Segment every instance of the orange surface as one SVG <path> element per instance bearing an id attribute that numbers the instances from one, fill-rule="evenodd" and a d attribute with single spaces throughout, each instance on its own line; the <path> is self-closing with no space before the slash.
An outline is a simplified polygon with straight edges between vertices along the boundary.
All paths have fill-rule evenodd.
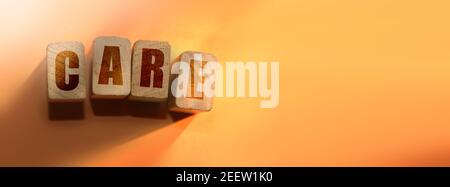
<path id="1" fill-rule="evenodd" d="M 0 6 L 0 165 L 165 166 L 399 166 L 450 165 L 450 23 L 450 1 L 388 0 L 366 1 L 357 0 L 227 1 L 87 1 L 34 1 L 2 0 Z M 50 120 L 46 98 L 45 51 L 48 42 L 76 40 L 85 43 L 87 59 L 91 59 L 91 49 L 94 38 L 103 35 L 114 35 L 127 37 L 133 42 L 139 39 L 168 40 L 172 46 L 172 58 L 186 50 L 198 50 L 215 54 L 220 61 L 280 61 L 280 105 L 273 109 L 259 109 L 259 99 L 217 98 L 213 111 L 192 116 L 176 121 L 169 115 L 163 118 L 134 115 L 99 115 L 94 113 L 95 109 L 108 111 L 108 107 L 96 106 L 87 100 L 84 106 L 84 120 Z"/>

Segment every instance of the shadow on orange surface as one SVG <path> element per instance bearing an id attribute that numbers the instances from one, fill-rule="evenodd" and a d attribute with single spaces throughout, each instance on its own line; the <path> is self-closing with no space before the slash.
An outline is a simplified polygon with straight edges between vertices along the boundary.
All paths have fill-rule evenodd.
<path id="1" fill-rule="evenodd" d="M 84 102 L 77 102 L 57 103 L 50 103 L 49 101 L 48 106 L 48 116 L 50 120 L 79 120 L 84 119 Z"/>
<path id="2" fill-rule="evenodd" d="M 91 103 L 87 100 L 83 103 L 63 103 L 51 104 L 47 103 L 46 62 L 44 58 L 26 81 L 12 103 L 8 108 L 8 112 L 1 115 L 0 134 L 0 165 L 7 166 L 34 165 L 59 165 L 78 162 L 94 154 L 100 153 L 109 149 L 160 129 L 188 116 L 167 117 L 164 107 L 158 104 L 121 101 L 123 113 L 114 113 L 115 108 L 111 107 L 119 101 L 100 101 L 104 103 Z M 162 146 L 171 146 L 169 141 L 162 145 L 158 145 L 160 150 Z M 175 140 L 177 137 L 167 137 L 167 140 Z M 175 136 L 179 134 L 171 134 Z"/>

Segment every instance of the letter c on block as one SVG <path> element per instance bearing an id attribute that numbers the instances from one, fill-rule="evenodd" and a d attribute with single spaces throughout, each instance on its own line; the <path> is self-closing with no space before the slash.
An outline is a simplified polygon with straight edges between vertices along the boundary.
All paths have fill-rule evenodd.
<path id="1" fill-rule="evenodd" d="M 79 68 L 79 60 L 78 56 L 75 52 L 71 51 L 62 51 L 56 56 L 55 65 L 55 79 L 57 87 L 62 90 L 69 91 L 74 89 L 78 86 L 79 82 L 79 75 L 77 74 L 73 74 L 69 75 L 69 80 L 67 84 L 66 83 L 65 77 L 66 73 L 65 67 L 66 59 L 68 59 L 69 63 L 69 68 Z"/>

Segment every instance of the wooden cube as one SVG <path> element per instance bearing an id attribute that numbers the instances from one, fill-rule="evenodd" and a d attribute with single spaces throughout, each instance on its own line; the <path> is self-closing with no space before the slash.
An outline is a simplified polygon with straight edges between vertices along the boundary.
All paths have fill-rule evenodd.
<path id="1" fill-rule="evenodd" d="M 135 43 L 133 48 L 132 65 L 131 93 L 130 98 L 131 100 L 152 101 L 167 101 L 169 89 L 170 65 L 170 46 L 167 42 L 155 41 L 148 41 L 140 40 Z"/>
<path id="2" fill-rule="evenodd" d="M 199 83 L 204 84 L 206 79 L 213 75 L 213 71 L 208 73 L 203 70 L 208 62 L 216 63 L 217 61 L 216 57 L 208 53 L 188 51 L 181 54 L 179 58 L 179 62 L 172 65 L 171 69 L 173 74 L 179 73 L 177 76 L 172 76 L 173 84 L 180 89 L 172 89 L 173 94 L 169 103 L 169 107 L 170 111 L 179 112 L 195 113 L 199 112 L 208 111 L 212 109 L 213 105 L 213 96 L 209 97 L 204 94 L 202 90 L 194 89 L 199 87 Z M 184 69 L 179 63 L 184 63 L 189 67 L 188 70 Z M 211 88 L 214 92 L 214 83 Z M 178 98 L 177 95 L 181 95 Z M 182 92 L 184 93 L 177 93 Z"/>
<path id="3" fill-rule="evenodd" d="M 74 41 L 64 42 L 52 43 L 47 46 L 47 58 L 48 98 L 50 102 L 83 101 L 86 97 L 86 69 L 84 47 L 82 43 Z"/>
<path id="4" fill-rule="evenodd" d="M 106 36 L 108 37 L 99 37 L 94 40 L 93 51 L 92 74 L 92 98 L 101 98 L 118 99 L 127 97 L 130 93 L 131 87 L 131 45 L 129 40 L 125 38 Z"/>

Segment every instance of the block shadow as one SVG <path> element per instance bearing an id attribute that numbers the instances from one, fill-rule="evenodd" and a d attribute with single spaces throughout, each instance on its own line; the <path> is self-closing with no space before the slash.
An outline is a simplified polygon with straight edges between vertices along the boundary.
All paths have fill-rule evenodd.
<path id="1" fill-rule="evenodd" d="M 100 153 L 162 128 L 171 125 L 177 128 L 177 133 L 169 133 L 165 140 L 174 141 L 189 122 L 191 118 L 185 120 L 180 124 L 165 115 L 157 112 L 162 106 L 151 103 L 144 103 L 126 102 L 124 111 L 126 115 L 109 111 L 102 115 L 100 110 L 109 110 L 117 104 L 121 105 L 124 103 L 111 103 L 107 101 L 101 102 L 96 113 L 88 100 L 83 103 L 48 103 L 47 99 L 46 64 L 45 59 L 42 59 L 39 64 L 23 84 L 8 106 L 7 111 L 0 113 L 0 148 L 2 152 L 0 159 L 0 166 L 62 166 L 91 157 L 93 154 Z M 154 149 L 161 149 L 160 146 Z"/>
<path id="2" fill-rule="evenodd" d="M 52 102 L 48 102 L 48 116 L 50 120 L 80 120 L 84 119 L 84 102 L 70 102 L 64 103 Z"/>

